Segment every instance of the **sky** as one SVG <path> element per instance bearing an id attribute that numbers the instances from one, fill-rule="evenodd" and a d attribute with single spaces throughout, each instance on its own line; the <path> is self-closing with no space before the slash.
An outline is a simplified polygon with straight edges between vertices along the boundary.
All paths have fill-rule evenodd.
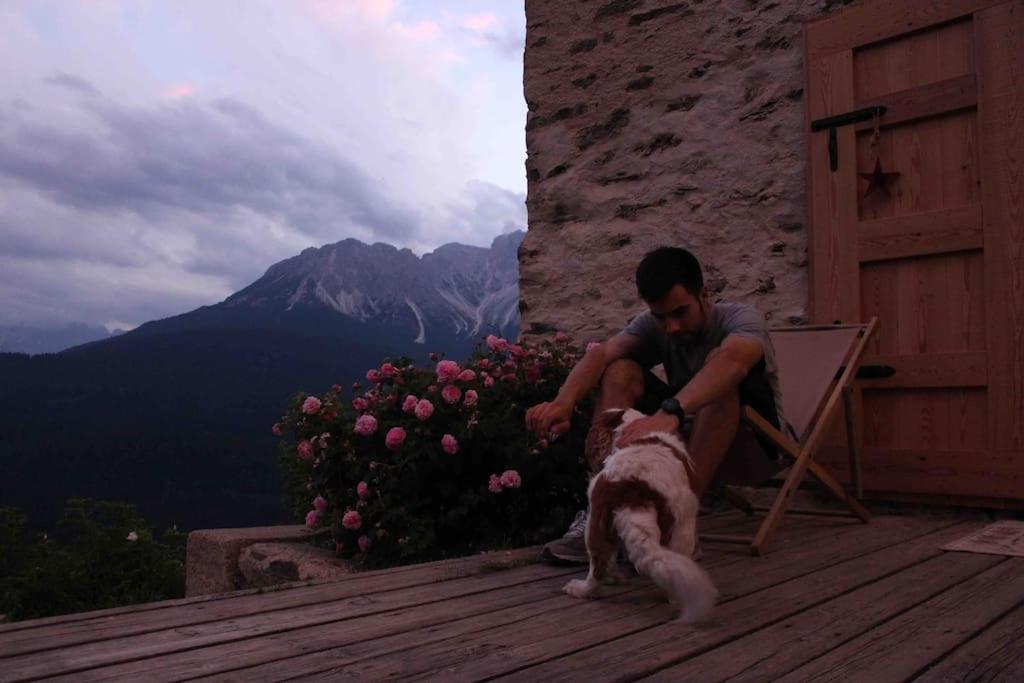
<path id="1" fill-rule="evenodd" d="M 0 271 L 0 325 L 57 326 L 75 321 L 122 329 L 217 302 L 260 277 L 270 265 L 306 249 L 350 238 L 410 248 L 419 255 L 449 241 L 486 246 L 499 234 L 527 227 L 522 59 L 525 24 L 522 0 L 4 0 L 0 5 Z"/>

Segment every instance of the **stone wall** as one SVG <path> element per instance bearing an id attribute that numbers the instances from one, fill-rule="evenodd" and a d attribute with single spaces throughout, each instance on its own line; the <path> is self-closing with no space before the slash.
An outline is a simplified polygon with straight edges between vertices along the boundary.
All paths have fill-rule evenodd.
<path id="1" fill-rule="evenodd" d="M 580 342 L 600 339 L 616 331 L 645 306 L 636 295 L 633 273 L 645 251 L 667 243 L 691 248 L 705 266 L 705 279 L 714 297 L 756 304 L 773 324 L 799 324 L 807 316 L 806 164 L 801 22 L 822 16 L 843 0 L 562 0 L 526 0 L 525 94 L 529 111 L 526 125 L 529 231 L 519 251 L 521 309 L 526 337 L 556 329 L 571 331 Z"/>

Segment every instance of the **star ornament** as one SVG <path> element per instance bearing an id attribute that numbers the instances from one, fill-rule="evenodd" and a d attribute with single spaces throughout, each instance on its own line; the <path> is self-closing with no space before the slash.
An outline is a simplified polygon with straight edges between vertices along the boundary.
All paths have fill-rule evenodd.
<path id="1" fill-rule="evenodd" d="M 865 199 L 877 190 L 883 191 L 887 197 L 892 195 L 888 186 L 900 176 L 900 172 L 884 172 L 881 167 L 880 159 L 876 158 L 874 170 L 870 173 L 857 173 L 862 178 L 868 180 L 869 184 L 864 194 Z"/>

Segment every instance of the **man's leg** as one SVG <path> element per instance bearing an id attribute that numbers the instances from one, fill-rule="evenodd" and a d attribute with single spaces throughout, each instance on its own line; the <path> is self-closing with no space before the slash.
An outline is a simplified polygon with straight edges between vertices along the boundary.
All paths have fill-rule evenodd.
<path id="1" fill-rule="evenodd" d="M 644 372 L 640 365 L 634 361 L 626 359 L 619 359 L 608 365 L 601 379 L 598 396 L 595 407 L 595 416 L 600 414 L 606 410 L 620 408 L 624 409 L 634 407 L 644 393 Z"/>
<path id="2" fill-rule="evenodd" d="M 704 494 L 736 437 L 740 418 L 740 405 L 738 392 L 734 390 L 712 403 L 707 405 L 696 413 L 692 430 L 688 445 L 688 449 L 694 461 L 694 465 L 696 481 L 691 484 L 698 499 Z"/>
<path id="3" fill-rule="evenodd" d="M 595 416 L 600 414 L 605 410 L 617 408 L 631 408 L 639 401 L 644 392 L 644 373 L 640 365 L 631 360 L 621 359 L 609 364 L 602 376 L 595 408 Z M 551 561 L 574 563 L 586 563 L 588 559 L 585 541 L 587 515 L 585 510 L 581 510 L 564 536 L 546 544 L 542 553 L 542 558 Z"/>

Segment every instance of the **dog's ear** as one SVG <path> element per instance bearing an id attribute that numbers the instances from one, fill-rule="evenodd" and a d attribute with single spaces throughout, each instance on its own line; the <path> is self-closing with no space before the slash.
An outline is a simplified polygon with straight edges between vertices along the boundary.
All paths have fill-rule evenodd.
<path id="1" fill-rule="evenodd" d="M 621 409 L 611 409 L 603 412 L 595 417 L 586 438 L 585 445 L 585 456 L 592 472 L 596 472 L 601 469 L 605 460 L 612 453 L 615 437 L 615 431 L 622 423 L 625 411 Z"/>

